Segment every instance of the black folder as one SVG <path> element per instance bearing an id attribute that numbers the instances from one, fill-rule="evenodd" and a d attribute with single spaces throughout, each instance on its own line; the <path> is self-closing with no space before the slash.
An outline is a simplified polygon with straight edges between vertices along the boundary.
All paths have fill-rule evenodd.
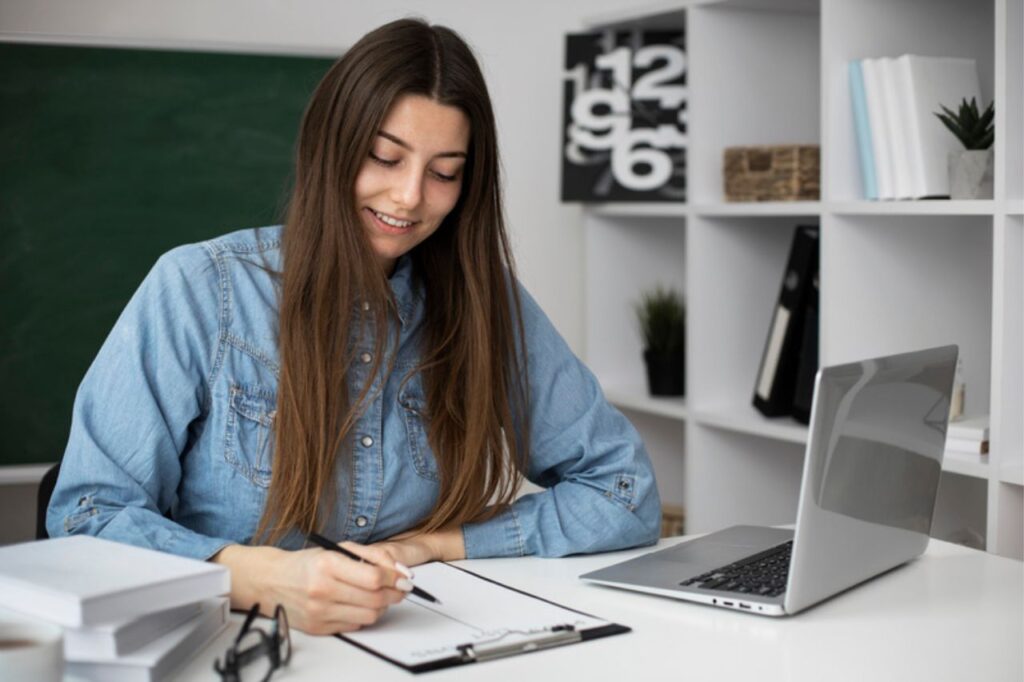
<path id="1" fill-rule="evenodd" d="M 753 404 L 765 416 L 792 416 L 797 384 L 808 302 L 811 292 L 811 282 L 816 269 L 819 247 L 819 232 L 817 226 L 798 226 L 795 230 L 778 300 L 769 329 L 755 386 Z"/>
<path id="2" fill-rule="evenodd" d="M 814 270 L 809 283 L 810 289 L 806 304 L 801 345 L 792 412 L 793 418 L 804 424 L 809 424 L 813 398 L 814 382 L 819 364 L 818 346 L 819 342 L 819 270 L 818 259 L 816 256 Z"/>

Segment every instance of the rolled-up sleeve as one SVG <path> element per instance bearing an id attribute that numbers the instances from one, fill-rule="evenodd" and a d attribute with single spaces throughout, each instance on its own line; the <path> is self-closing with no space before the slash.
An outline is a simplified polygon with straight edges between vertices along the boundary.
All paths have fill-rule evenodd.
<path id="1" fill-rule="evenodd" d="M 52 537 L 83 533 L 199 559 L 209 558 L 230 541 L 197 534 L 172 520 L 182 469 L 180 460 L 204 411 L 212 373 L 216 371 L 216 357 L 222 294 L 215 261 L 200 244 L 178 248 L 161 257 L 123 311 L 82 382 L 75 399 L 69 439 L 47 515 L 47 530 Z"/>
<path id="2" fill-rule="evenodd" d="M 622 414 L 607 402 L 595 377 L 572 352 L 531 296 L 520 286 L 529 380 L 530 458 L 527 477 L 545 490 L 521 496 L 507 509 L 488 521 L 463 525 L 467 558 L 527 555 L 556 556 L 614 550 L 656 542 L 662 513 L 652 465 L 637 431 Z"/>

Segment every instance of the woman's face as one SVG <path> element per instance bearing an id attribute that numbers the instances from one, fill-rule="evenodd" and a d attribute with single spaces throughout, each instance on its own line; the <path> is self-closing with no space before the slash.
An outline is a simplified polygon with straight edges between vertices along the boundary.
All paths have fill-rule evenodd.
<path id="1" fill-rule="evenodd" d="M 462 174 L 467 155 L 470 133 L 469 120 L 461 110 L 419 95 L 403 95 L 394 102 L 373 143 L 369 157 L 365 159 L 355 182 L 355 198 L 366 233 L 379 262 L 387 273 L 392 273 L 396 260 L 430 236 L 456 204 L 462 187 Z"/>

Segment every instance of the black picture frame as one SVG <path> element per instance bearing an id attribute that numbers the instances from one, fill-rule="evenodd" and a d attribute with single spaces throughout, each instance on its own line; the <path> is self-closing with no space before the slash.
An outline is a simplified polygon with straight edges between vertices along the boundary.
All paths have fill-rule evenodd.
<path id="1" fill-rule="evenodd" d="M 687 63 L 684 29 L 651 31 L 638 30 L 572 34 L 566 36 L 563 90 L 562 167 L 561 198 L 563 202 L 605 202 L 616 201 L 681 202 L 686 200 L 687 88 Z"/>

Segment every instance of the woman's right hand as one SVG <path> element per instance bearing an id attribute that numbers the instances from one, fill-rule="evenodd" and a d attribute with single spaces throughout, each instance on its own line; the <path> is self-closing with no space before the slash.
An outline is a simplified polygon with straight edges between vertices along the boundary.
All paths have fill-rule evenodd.
<path id="1" fill-rule="evenodd" d="M 277 603 L 284 606 L 290 626 L 310 634 L 325 635 L 353 631 L 376 622 L 390 605 L 400 602 L 412 588 L 412 582 L 386 554 L 371 547 L 345 543 L 345 548 L 375 563 L 360 563 L 341 554 L 318 548 L 288 551 L 272 547 L 255 547 L 232 545 L 224 548 L 210 560 L 228 567 L 231 572 L 231 606 L 237 610 L 247 610 L 259 601 L 262 614 L 271 616 Z"/>

